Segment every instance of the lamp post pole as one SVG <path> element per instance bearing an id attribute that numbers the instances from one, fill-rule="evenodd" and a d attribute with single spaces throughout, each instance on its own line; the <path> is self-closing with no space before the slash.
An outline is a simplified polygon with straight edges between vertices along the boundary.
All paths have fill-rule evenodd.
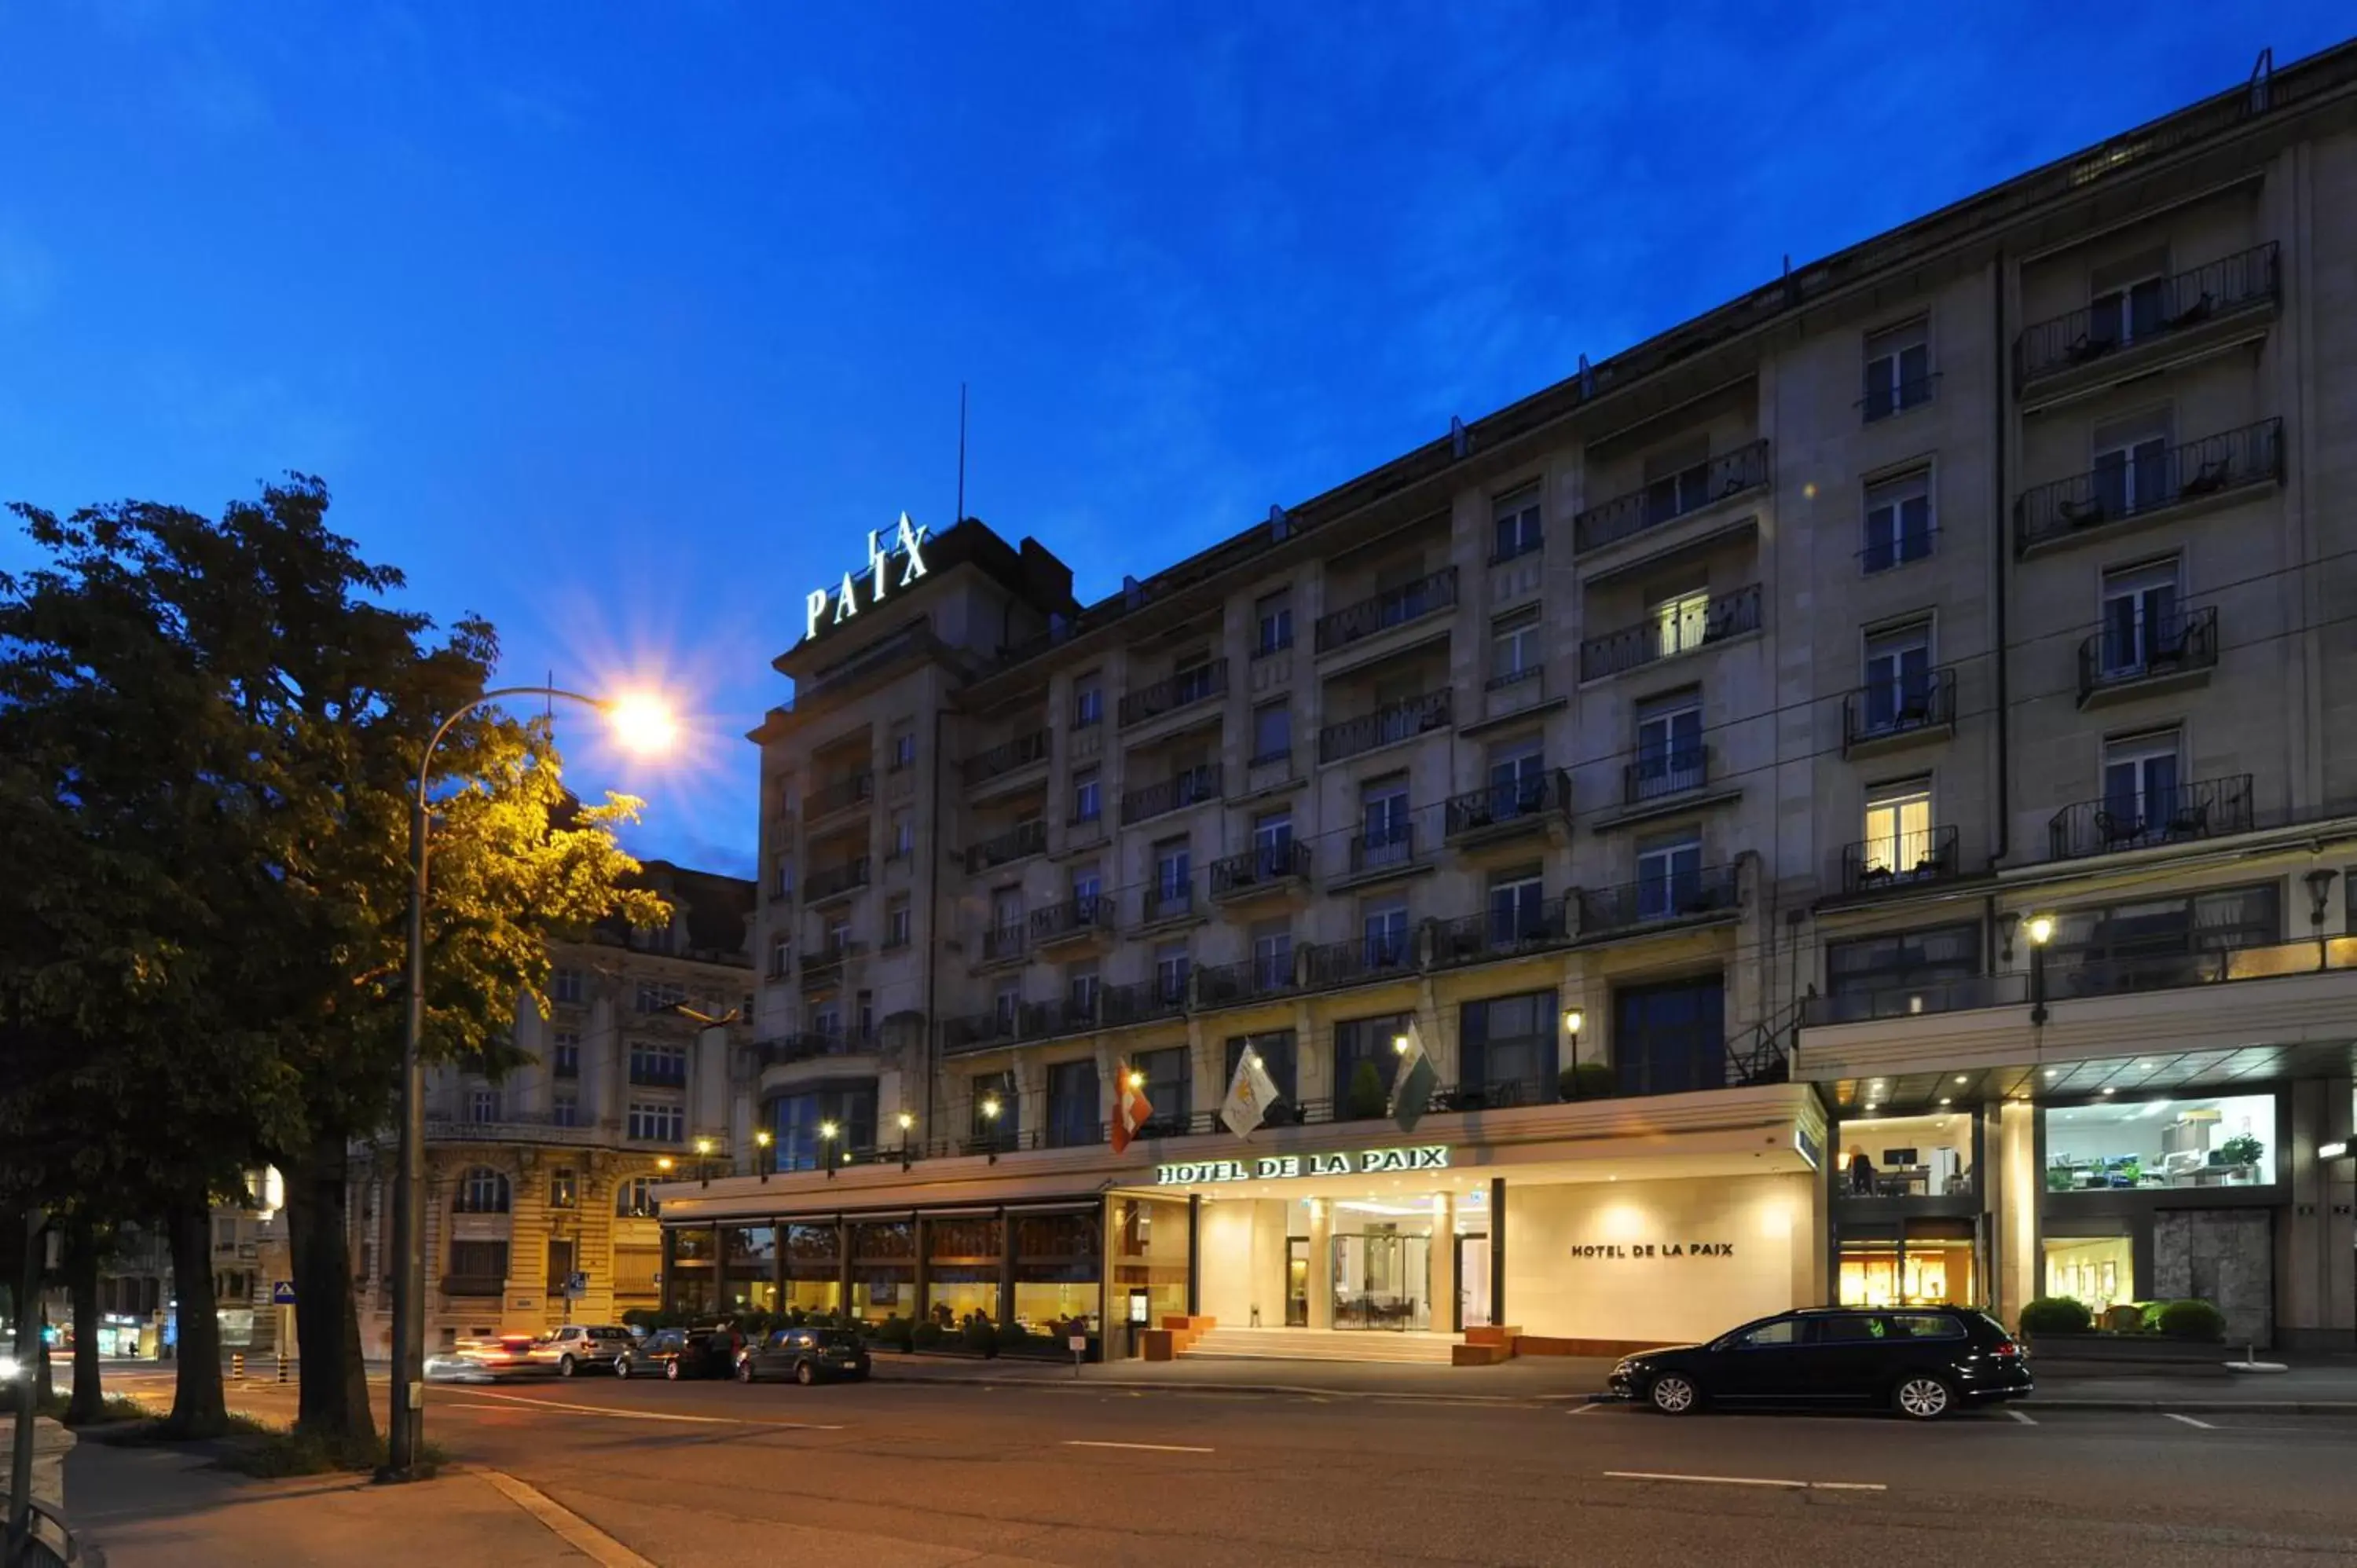
<path id="1" fill-rule="evenodd" d="M 466 714 L 501 699 L 526 696 L 567 700 L 609 714 L 615 706 L 610 701 L 550 686 L 517 686 L 493 689 L 453 710 L 435 730 L 421 756 L 411 800 L 410 853 L 412 876 L 407 923 L 406 1005 L 401 1069 L 398 1148 L 399 1175 L 395 1185 L 393 1315 L 387 1460 L 375 1477 L 385 1482 L 407 1481 L 414 1477 L 422 1441 L 424 1332 L 423 1187 L 424 1102 L 421 1050 L 425 993 L 425 919 L 430 854 L 430 828 L 426 799 L 433 755 L 454 725 Z"/>

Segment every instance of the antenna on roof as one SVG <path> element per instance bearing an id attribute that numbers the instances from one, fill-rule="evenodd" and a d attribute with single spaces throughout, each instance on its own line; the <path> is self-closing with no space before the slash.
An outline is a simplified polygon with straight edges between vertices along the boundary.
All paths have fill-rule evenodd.
<path id="1" fill-rule="evenodd" d="M 1594 373 L 1587 355 L 1583 352 L 1579 355 L 1578 374 L 1582 401 L 1592 398 L 1594 394 Z"/>
<path id="2" fill-rule="evenodd" d="M 2249 110 L 2253 113 L 2265 113 L 2271 105 L 2271 80 L 2274 69 L 2272 46 L 2262 48 L 2255 62 L 2249 84 Z"/>
<path id="3" fill-rule="evenodd" d="M 1450 425 L 1450 436 L 1454 458 L 1461 460 L 1469 454 L 1470 444 L 1470 437 L 1460 417 L 1452 415 Z"/>
<path id="4" fill-rule="evenodd" d="M 1135 610 L 1142 602 L 1145 595 L 1143 586 L 1134 575 L 1125 575 L 1122 585 L 1125 610 Z"/>
<path id="5" fill-rule="evenodd" d="M 1268 522 L 1272 542 L 1282 542 L 1289 536 L 1291 526 L 1289 515 L 1280 504 L 1273 504 L 1269 512 Z"/>
<path id="6" fill-rule="evenodd" d="M 965 477 L 967 434 L 967 384 L 962 381 L 960 390 L 956 504 L 952 521 L 952 526 L 962 523 L 965 517 L 963 499 Z"/>

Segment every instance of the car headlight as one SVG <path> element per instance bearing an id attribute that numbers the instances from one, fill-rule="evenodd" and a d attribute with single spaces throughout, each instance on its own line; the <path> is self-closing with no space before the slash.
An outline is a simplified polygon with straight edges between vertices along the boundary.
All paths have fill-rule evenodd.
<path id="1" fill-rule="evenodd" d="M 0 1381 L 13 1380 L 18 1373 L 19 1364 L 12 1354 L 0 1354 Z"/>

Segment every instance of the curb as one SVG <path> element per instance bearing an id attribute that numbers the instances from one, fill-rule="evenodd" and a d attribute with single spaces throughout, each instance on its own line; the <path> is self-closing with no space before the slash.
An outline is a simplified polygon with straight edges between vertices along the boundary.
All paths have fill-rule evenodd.
<path id="1" fill-rule="evenodd" d="M 2296 1401 L 2105 1399 L 2064 1397 L 2049 1399 L 2033 1397 L 2018 1402 L 2021 1410 L 2084 1411 L 2150 1413 L 2235 1413 L 2329 1415 L 2357 1415 L 2357 1402 Z"/>
<path id="2" fill-rule="evenodd" d="M 1166 1393 L 1210 1392 L 1287 1395 L 1339 1400 L 1374 1399 L 1453 1404 L 1514 1406 L 1594 1399 L 1588 1394 L 1536 1393 L 1524 1395 L 1444 1393 L 1415 1391 L 1348 1389 L 1274 1383 L 1032 1379 L 1009 1380 L 948 1377 L 901 1377 L 876 1375 L 871 1380 L 877 1384 L 904 1383 L 997 1390 L 1039 1390 L 1104 1392 Z"/>

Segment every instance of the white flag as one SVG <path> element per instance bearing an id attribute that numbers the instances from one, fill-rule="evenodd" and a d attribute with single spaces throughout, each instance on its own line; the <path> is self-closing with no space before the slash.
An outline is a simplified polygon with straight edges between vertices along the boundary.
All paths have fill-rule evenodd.
<path id="1" fill-rule="evenodd" d="M 1278 1091 L 1254 1049 L 1243 1050 L 1220 1113 L 1222 1122 L 1240 1138 L 1248 1138 L 1251 1133 L 1262 1124 L 1270 1106 L 1279 1099 Z"/>

